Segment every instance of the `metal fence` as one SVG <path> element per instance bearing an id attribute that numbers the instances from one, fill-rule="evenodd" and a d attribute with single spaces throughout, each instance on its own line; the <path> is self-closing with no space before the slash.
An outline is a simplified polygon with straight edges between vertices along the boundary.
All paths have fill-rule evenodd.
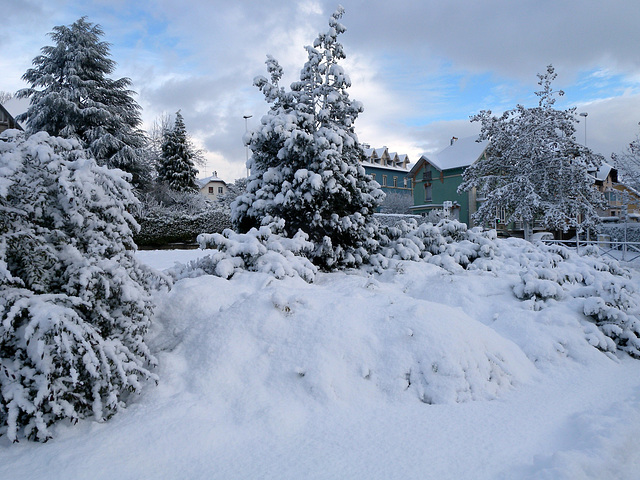
<path id="1" fill-rule="evenodd" d="M 582 249 L 590 246 L 594 246 L 598 248 L 602 256 L 609 256 L 615 259 L 630 262 L 640 258 L 640 242 L 631 242 L 607 239 L 605 240 L 590 240 L 576 238 L 569 240 L 542 240 L 546 244 L 556 244 L 575 249 L 579 252 Z"/>

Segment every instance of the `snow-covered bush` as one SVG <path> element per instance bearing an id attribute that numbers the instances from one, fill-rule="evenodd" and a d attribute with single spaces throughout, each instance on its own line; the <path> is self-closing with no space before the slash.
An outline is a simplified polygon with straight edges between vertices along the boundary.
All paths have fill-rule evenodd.
<path id="1" fill-rule="evenodd" d="M 108 418 L 123 406 L 130 392 L 140 391 L 142 380 L 155 377 L 148 368 L 155 363 L 143 339 L 154 311 L 149 288 L 154 275 L 135 260 L 133 237 L 137 225 L 129 212 L 136 202 L 126 175 L 121 171 L 99 166 L 84 153 L 77 141 L 51 137 L 43 131 L 26 138 L 22 132 L 7 130 L 0 135 L 0 432 L 14 442 L 23 436 L 45 441 L 51 436 L 50 425 L 61 419 L 77 420 L 90 415 L 99 420 Z"/>
<path id="2" fill-rule="evenodd" d="M 134 235 L 134 240 L 138 246 L 162 246 L 173 243 L 194 243 L 198 235 L 204 232 L 212 233 L 219 232 L 231 227 L 229 212 L 225 206 L 217 202 L 212 202 L 198 192 L 179 192 L 159 184 L 155 190 L 144 195 L 134 211 L 134 216 L 140 227 L 139 231 Z"/>
<path id="3" fill-rule="evenodd" d="M 621 241 L 636 242 L 640 242 L 640 224 L 636 223 L 613 223 L 611 224 L 603 224 L 599 226 L 598 233 L 610 236 L 611 240 Z"/>
<path id="4" fill-rule="evenodd" d="M 533 300 L 538 308 L 544 308 L 546 300 L 551 299 L 557 300 L 578 301 L 578 308 L 597 325 L 606 338 L 591 343 L 602 350 L 613 350 L 617 348 L 634 356 L 640 358 L 640 296 L 628 277 L 628 273 L 614 260 L 594 255 L 580 255 L 564 247 L 539 245 L 525 253 L 519 260 L 524 269 L 520 275 L 522 281 L 514 286 L 514 292 L 517 297 L 524 300 Z"/>
<path id="5" fill-rule="evenodd" d="M 171 274 L 176 278 L 192 277 L 207 274 L 228 278 L 232 277 L 236 272 L 244 270 L 266 272 L 280 278 L 287 276 L 299 276 L 308 282 L 312 282 L 318 269 L 306 257 L 314 248 L 314 244 L 308 240 L 308 236 L 302 230 L 290 238 L 281 235 L 285 221 L 278 222 L 252 229 L 244 234 L 239 234 L 230 229 L 226 229 L 220 234 L 202 234 L 197 238 L 201 248 L 215 248 L 217 252 L 172 270 Z"/>
<path id="6" fill-rule="evenodd" d="M 389 259 L 418 261 L 425 260 L 448 269 L 468 268 L 478 258 L 491 258 L 495 253 L 497 247 L 494 242 L 496 238 L 495 231 L 483 231 L 478 228 L 468 230 L 466 225 L 455 220 L 443 219 L 436 225 L 429 223 L 418 224 L 415 220 L 411 220 L 398 222 L 395 226 L 378 227 L 379 243 L 378 250 L 369 257 L 368 262 L 375 267 L 387 268 Z M 483 269 L 491 269 L 486 265 L 476 267 Z"/>

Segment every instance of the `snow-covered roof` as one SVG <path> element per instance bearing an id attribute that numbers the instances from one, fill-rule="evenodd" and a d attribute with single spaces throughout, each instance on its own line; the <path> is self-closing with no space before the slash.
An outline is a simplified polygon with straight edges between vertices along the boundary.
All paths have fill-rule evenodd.
<path id="1" fill-rule="evenodd" d="M 471 136 L 456 140 L 450 145 L 436 154 L 425 155 L 421 156 L 440 171 L 450 169 L 469 166 L 481 156 L 488 145 L 488 141 L 477 142 L 477 136 Z"/>
<path id="2" fill-rule="evenodd" d="M 605 181 L 611 171 L 614 167 L 604 162 L 603 162 L 600 168 L 596 171 L 594 175 L 596 179 L 601 181 Z"/>
<path id="3" fill-rule="evenodd" d="M 374 152 L 376 150 L 372 148 L 367 148 L 363 150 L 367 158 L 370 158 Z"/>
<path id="4" fill-rule="evenodd" d="M 226 182 L 218 177 L 216 174 L 215 174 L 208 177 L 201 179 L 197 179 L 197 181 L 201 188 L 207 185 L 208 183 L 213 182 L 220 182 L 226 185 Z"/>
<path id="5" fill-rule="evenodd" d="M 0 131 L 9 128 L 16 128 L 20 130 L 23 130 L 21 126 L 17 123 L 14 117 L 7 108 L 0 104 Z"/>
<path id="6" fill-rule="evenodd" d="M 365 157 L 364 162 L 378 168 L 383 168 L 397 171 L 408 172 L 407 164 L 410 163 L 407 154 L 399 154 L 395 152 L 389 153 L 388 151 L 388 147 L 383 147 L 381 148 L 365 148 L 364 151 Z M 383 162 L 388 162 L 387 166 L 383 164 L 382 157 L 385 153 L 386 152 L 389 157 L 389 159 Z"/>

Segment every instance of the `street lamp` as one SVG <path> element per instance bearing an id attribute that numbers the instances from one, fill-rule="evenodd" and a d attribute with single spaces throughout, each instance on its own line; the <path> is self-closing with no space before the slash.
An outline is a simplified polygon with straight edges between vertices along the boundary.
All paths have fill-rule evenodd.
<path id="1" fill-rule="evenodd" d="M 586 148 L 587 145 L 587 122 L 586 122 L 588 114 L 587 112 L 583 112 L 578 115 L 584 117 L 585 129 L 585 140 L 584 144 Z"/>
<path id="2" fill-rule="evenodd" d="M 245 121 L 245 136 L 248 132 L 248 119 L 252 117 L 252 115 L 244 115 L 243 117 Z M 245 145 L 246 157 L 246 161 L 245 165 L 247 165 L 248 161 L 248 145 Z M 247 177 L 249 177 L 250 172 L 248 166 L 247 169 Z"/>

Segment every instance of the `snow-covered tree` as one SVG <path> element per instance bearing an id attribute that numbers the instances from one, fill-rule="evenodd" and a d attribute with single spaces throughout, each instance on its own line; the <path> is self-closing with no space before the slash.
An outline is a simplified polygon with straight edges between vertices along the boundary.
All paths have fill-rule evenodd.
<path id="1" fill-rule="evenodd" d="M 55 26 L 50 36 L 56 45 L 41 48 L 42 54 L 34 58 L 32 67 L 22 77 L 31 87 L 20 90 L 17 95 L 22 98 L 30 98 L 30 105 L 26 113 L 18 116 L 17 121 L 27 121 L 26 127 L 29 134 L 44 130 L 51 135 L 67 138 L 77 138 L 99 164 L 121 169 L 133 175 L 133 185 L 140 186 L 148 180 L 149 169 L 140 150 L 145 144 L 145 135 L 139 128 L 141 124 L 140 107 L 133 98 L 134 92 L 130 90 L 131 80 L 125 77 L 115 80 L 108 77 L 115 69 L 115 62 L 109 58 L 109 44 L 101 40 L 104 33 L 100 26 L 93 24 L 83 17 L 69 26 Z"/>
<path id="2" fill-rule="evenodd" d="M 231 208 L 231 204 L 242 194 L 246 193 L 248 179 L 245 177 L 241 177 L 243 178 L 236 179 L 233 184 L 227 184 L 227 191 L 223 194 L 217 197 L 217 202 L 230 210 Z"/>
<path id="3" fill-rule="evenodd" d="M 197 155 L 196 149 L 188 137 L 183 118 L 178 110 L 173 128 L 163 132 L 162 153 L 157 167 L 158 173 L 158 181 L 166 184 L 172 189 L 178 191 L 198 191 L 198 186 L 196 180 L 198 171 L 194 165 L 194 160 Z"/>
<path id="4" fill-rule="evenodd" d="M 612 158 L 624 184 L 640 192 L 640 138 L 637 138 L 631 142 L 626 150 L 619 154 L 613 154 Z"/>
<path id="5" fill-rule="evenodd" d="M 44 131 L 26 137 L 23 132 L 8 130 L 0 134 L 0 309 L 0 433 L 15 441 L 22 437 L 46 441 L 51 435 L 49 426 L 61 419 L 77 420 L 90 415 L 101 421 L 119 410 L 131 392 L 139 391 L 143 380 L 156 377 L 148 368 L 155 362 L 144 342 L 144 335 L 150 323 L 153 307 L 150 290 L 155 277 L 134 256 L 133 231 L 138 228 L 130 212 L 137 203 L 125 173 L 99 165 L 85 154 L 77 140 L 51 137 Z"/>
<path id="6" fill-rule="evenodd" d="M 247 166 L 251 169 L 246 192 L 232 204 L 232 221 L 241 232 L 277 220 L 284 220 L 284 235 L 291 238 L 301 229 L 317 247 L 309 254 L 315 264 L 325 268 L 359 264 L 367 254 L 367 242 L 371 235 L 371 217 L 384 195 L 375 182 L 366 174 L 359 160 L 363 153 L 354 130 L 354 122 L 362 109 L 361 103 L 351 100 L 346 92 L 351 82 L 338 62 L 346 57 L 338 36 L 346 30 L 339 22 L 344 10 L 340 7 L 331 17 L 328 32 L 319 35 L 312 46 L 306 47 L 308 59 L 301 72 L 299 82 L 293 82 L 290 92 L 279 86 L 283 71 L 277 61 L 269 55 L 266 63 L 270 79 L 260 76 L 253 81 L 272 108 L 262 117 L 260 126 L 244 138 L 253 152 Z"/>
<path id="7" fill-rule="evenodd" d="M 397 192 L 395 190 L 390 192 L 385 192 L 385 197 L 380 207 L 381 213 L 398 214 L 406 214 L 410 213 L 410 209 L 413 205 L 413 199 L 411 195 Z"/>
<path id="8" fill-rule="evenodd" d="M 490 140 L 484 156 L 465 170 L 459 192 L 476 188 L 480 197 L 485 197 L 474 217 L 476 221 L 490 223 L 503 211 L 507 222 L 521 220 L 530 225 L 539 220 L 546 229 L 565 231 L 574 228 L 584 231 L 598 222 L 597 208 L 604 206 L 602 196 L 594 187 L 594 179 L 591 173 L 601 165 L 602 157 L 577 142 L 574 135 L 577 121 L 574 108 L 559 110 L 554 107 L 556 94 L 563 95 L 562 91 L 554 92 L 550 84 L 557 77 L 552 66 L 548 66 L 545 74 L 538 74 L 541 90 L 535 93 L 540 99 L 537 107 L 529 108 L 519 105 L 498 117 L 492 116 L 491 111 L 482 111 L 471 118 L 472 122 L 481 122 L 480 140 Z"/>

